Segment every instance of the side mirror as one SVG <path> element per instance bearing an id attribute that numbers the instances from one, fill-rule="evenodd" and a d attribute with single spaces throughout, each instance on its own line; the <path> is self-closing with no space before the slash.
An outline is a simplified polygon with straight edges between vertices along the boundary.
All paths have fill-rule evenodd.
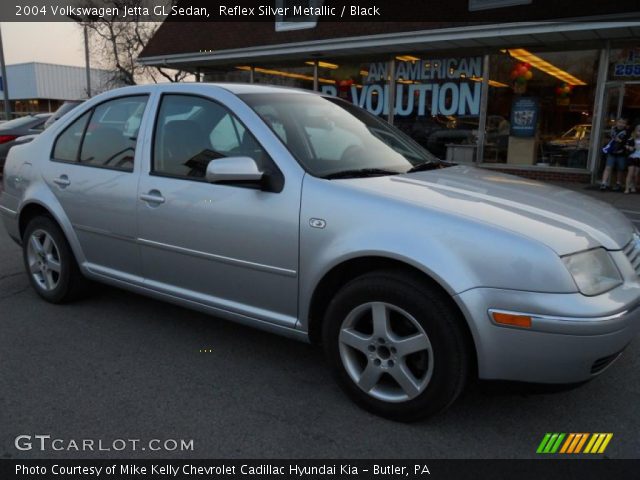
<path id="1" fill-rule="evenodd" d="M 205 178 L 209 183 L 231 183 L 236 182 L 255 183 L 260 182 L 263 178 L 263 172 L 260 171 L 255 161 L 249 157 L 229 157 L 212 160 L 207 165 Z"/>

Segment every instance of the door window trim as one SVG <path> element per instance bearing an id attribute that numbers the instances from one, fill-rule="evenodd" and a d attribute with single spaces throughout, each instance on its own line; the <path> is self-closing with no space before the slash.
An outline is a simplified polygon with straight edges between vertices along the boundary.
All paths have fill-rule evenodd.
<path id="1" fill-rule="evenodd" d="M 97 108 L 102 105 L 112 101 L 135 97 L 146 97 L 145 107 L 141 119 L 141 127 L 149 107 L 151 95 L 148 91 L 143 93 L 134 93 L 106 99 L 94 105 L 81 113 L 71 120 L 60 133 L 56 136 L 51 148 L 49 156 L 49 161 L 53 162 L 99 169 L 110 170 L 130 174 L 134 173 L 136 164 L 135 155 L 138 150 L 138 138 L 140 134 L 141 128 L 139 130 L 135 141 L 134 162 L 131 170 L 119 168 L 111 166 L 98 165 L 80 162 L 80 157 L 85 138 L 86 132 Z M 79 120 L 86 114 L 89 114 L 88 120 L 83 129 L 82 134 L 76 155 L 75 161 L 56 159 L 54 155 L 56 146 L 61 136 Z"/>
<path id="2" fill-rule="evenodd" d="M 274 171 L 271 175 L 275 177 L 278 176 L 281 180 L 278 188 L 263 190 L 272 193 L 279 193 L 284 189 L 285 177 L 281 170 L 268 151 L 234 111 L 218 100 L 201 94 L 191 93 L 162 92 L 158 98 L 153 125 L 153 129 L 150 143 L 149 176 L 152 176 L 204 183 L 214 186 L 203 177 L 193 177 L 154 171 L 156 143 L 156 137 L 163 99 L 167 96 L 192 97 L 211 102 L 219 106 L 234 117 L 237 122 L 251 135 L 256 143 L 265 153 Z M 227 184 L 219 183 L 214 185 L 231 187 L 251 188 L 251 186 L 244 184 Z M 237 128 L 234 123 L 234 129 Z"/>

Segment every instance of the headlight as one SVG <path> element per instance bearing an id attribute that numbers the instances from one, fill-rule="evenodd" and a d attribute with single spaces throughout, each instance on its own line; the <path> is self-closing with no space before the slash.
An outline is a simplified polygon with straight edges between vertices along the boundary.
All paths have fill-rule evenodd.
<path id="1" fill-rule="evenodd" d="M 563 261 L 571 274 L 581 293 L 590 296 L 601 294 L 614 288 L 622 283 L 622 278 L 614 262 L 606 250 L 599 248 L 563 257 Z"/>

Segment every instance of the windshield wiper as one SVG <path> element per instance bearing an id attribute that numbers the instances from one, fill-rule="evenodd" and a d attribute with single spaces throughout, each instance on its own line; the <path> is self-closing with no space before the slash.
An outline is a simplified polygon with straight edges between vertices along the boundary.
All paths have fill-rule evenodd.
<path id="1" fill-rule="evenodd" d="M 322 178 L 328 179 L 355 178 L 373 176 L 392 175 L 396 175 L 400 173 L 396 171 L 378 168 L 364 168 L 358 169 L 345 170 L 332 173 L 326 175 Z"/>
<path id="2" fill-rule="evenodd" d="M 431 170 L 436 169 L 441 167 L 442 163 L 443 162 L 439 161 L 430 160 L 417 164 L 404 173 L 410 173 L 414 172 Z"/>

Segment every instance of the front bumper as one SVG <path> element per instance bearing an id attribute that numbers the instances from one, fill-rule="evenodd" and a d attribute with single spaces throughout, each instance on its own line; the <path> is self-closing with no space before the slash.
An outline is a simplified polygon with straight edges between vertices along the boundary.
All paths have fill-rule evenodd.
<path id="1" fill-rule="evenodd" d="M 640 282 L 626 284 L 612 291 L 597 297 L 586 297 L 580 294 L 554 294 L 482 288 L 469 290 L 454 297 L 468 320 L 477 350 L 479 375 L 483 379 L 507 380 L 540 383 L 571 383 L 585 381 L 600 373 L 613 362 L 640 331 Z M 491 310 L 527 314 L 533 317 L 531 329 L 503 326 L 493 323 L 490 314 Z"/>

